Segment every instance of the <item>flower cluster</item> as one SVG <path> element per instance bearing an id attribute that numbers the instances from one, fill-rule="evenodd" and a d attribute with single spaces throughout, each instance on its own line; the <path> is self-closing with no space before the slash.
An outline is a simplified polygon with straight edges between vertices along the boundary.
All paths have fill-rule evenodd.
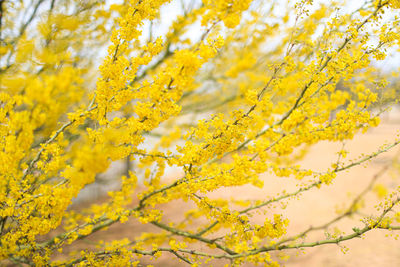
<path id="1" fill-rule="evenodd" d="M 399 230 L 399 188 L 393 190 L 375 182 L 376 178 L 360 196 L 325 228 L 363 208 L 361 200 L 365 193 L 372 190 L 378 195 L 377 216 L 364 217 L 365 228 L 354 228 L 350 234 L 326 234 L 329 238 L 307 243 L 303 240 L 310 231 L 323 229 L 319 226 L 288 237 L 287 230 L 290 223 L 285 216 L 284 205 L 309 190 L 332 185 L 342 172 L 361 164 L 398 145 L 399 139 L 384 145 L 375 152 L 351 161 L 346 158 L 347 152 L 343 146 L 331 166 L 323 171 L 304 168 L 299 163 L 312 146 L 322 141 L 345 142 L 379 124 L 381 115 L 387 105 L 396 103 L 396 82 L 393 75 L 379 72 L 376 62 L 384 60 L 400 43 L 399 1 L 366 1 L 348 14 L 337 2 L 298 1 L 295 5 L 271 1 L 225 0 L 182 1 L 180 5 L 170 0 L 131 0 L 116 4 L 112 1 L 41 0 L 37 1 L 0 1 L 0 264 L 10 262 L 40 266 L 139 266 L 144 256 L 156 259 L 166 253 L 194 266 L 208 264 L 210 260 L 228 260 L 235 266 L 245 262 L 278 266 L 278 258 L 271 252 L 343 242 L 376 228 Z M 119 222 L 124 223 L 132 220 L 151 225 L 159 230 L 112 242 L 96 241 L 96 245 L 56 260 L 66 246 Z M 273 174 L 274 179 L 294 179 L 297 188 L 294 192 L 283 191 L 257 200 L 238 197 L 232 200 L 216 197 L 221 190 L 242 186 L 264 187 L 262 176 L 266 173 Z M 109 191 L 104 201 L 81 209 L 72 208 L 73 201 L 84 189 L 107 175 L 119 181 L 120 188 Z M 190 202 L 191 209 L 182 208 L 182 218 L 169 218 L 162 204 Z M 164 7 L 177 9 L 177 18 L 171 18 Z M 179 170 L 168 180 L 167 169 Z M 255 212 L 265 217 L 261 222 L 254 219 Z M 154 27 L 168 25 L 166 33 Z M 98 53 L 106 53 L 100 65 Z M 120 174 L 115 165 L 124 169 Z"/>

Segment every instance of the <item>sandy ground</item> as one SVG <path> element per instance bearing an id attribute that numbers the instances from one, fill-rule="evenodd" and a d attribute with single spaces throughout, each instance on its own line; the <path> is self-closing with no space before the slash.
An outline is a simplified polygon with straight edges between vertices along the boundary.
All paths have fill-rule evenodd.
<path id="1" fill-rule="evenodd" d="M 300 200 L 287 202 L 288 205 L 283 214 L 290 220 L 288 233 L 298 233 L 312 226 L 319 226 L 335 217 L 335 210 L 345 203 L 349 203 L 354 196 L 366 187 L 373 176 L 399 151 L 400 146 L 374 159 L 364 166 L 357 166 L 346 172 L 340 174 L 331 186 L 323 186 L 319 189 L 315 189 L 303 195 Z M 376 230 L 367 233 L 363 239 L 359 238 L 347 241 L 341 245 L 327 245 L 301 250 L 293 250 L 289 252 L 290 259 L 282 265 L 294 267 L 300 266 L 400 266 L 400 241 L 391 236 L 387 237 L 388 231 Z M 389 120 L 383 123 L 377 128 L 371 130 L 364 135 L 360 135 L 347 143 L 346 148 L 351 151 L 347 158 L 352 159 L 363 153 L 367 154 L 376 150 L 384 142 L 393 140 L 400 129 L 400 116 L 391 116 Z M 271 175 L 262 175 L 265 185 L 263 189 L 258 189 L 248 186 L 232 189 L 223 189 L 215 192 L 214 196 L 231 198 L 250 199 L 266 199 L 285 189 L 290 193 L 298 183 L 286 178 L 277 178 Z M 109 240 L 137 236 L 139 232 L 156 230 L 153 226 L 144 225 L 131 220 L 126 223 L 114 225 L 106 231 L 102 231 L 97 233 L 87 241 L 80 241 L 72 247 L 66 249 L 65 254 L 72 249 L 82 249 L 91 247 L 92 242 L 100 239 Z M 325 170 L 337 157 L 336 152 L 341 149 L 341 144 L 329 142 L 323 142 L 313 147 L 305 159 L 301 161 L 301 165 L 316 170 Z M 188 203 L 175 201 L 161 207 L 166 214 L 165 221 L 182 219 L 182 209 L 193 207 Z M 155 261 L 143 258 L 143 264 L 152 264 L 156 266 L 187 266 L 187 264 L 180 262 L 173 257 L 166 255 Z M 351 233 L 354 226 L 362 227 L 363 225 L 355 219 L 345 219 L 336 224 L 339 229 L 347 233 Z M 378 182 L 387 184 L 392 190 L 398 186 L 400 178 L 394 178 L 389 171 L 383 175 Z M 371 193 L 366 196 L 366 211 L 377 214 L 370 202 L 378 201 L 376 196 Z M 310 235 L 307 240 L 312 241 L 325 238 L 321 231 Z M 214 262 L 212 266 L 223 266 L 226 262 Z M 344 254 L 341 250 L 345 246 L 349 250 Z"/>

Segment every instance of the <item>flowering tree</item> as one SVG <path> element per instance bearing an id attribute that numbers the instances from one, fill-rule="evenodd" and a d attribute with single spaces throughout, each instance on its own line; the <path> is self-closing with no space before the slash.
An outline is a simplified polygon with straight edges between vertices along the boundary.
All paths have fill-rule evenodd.
<path id="1" fill-rule="evenodd" d="M 311 228 L 292 236 L 286 235 L 287 220 L 283 209 L 270 209 L 273 205 L 330 185 L 342 172 L 365 162 L 399 144 L 399 139 L 355 160 L 345 160 L 346 150 L 341 150 L 337 159 L 324 173 L 302 168 L 296 164 L 307 152 L 309 147 L 323 140 L 342 142 L 377 125 L 385 103 L 394 103 L 388 76 L 379 72 L 375 63 L 400 46 L 399 0 L 352 1 L 357 6 L 347 7 L 339 1 L 276 3 L 271 1 L 225 0 L 184 1 L 172 3 L 172 14 L 163 12 L 163 7 L 171 4 L 165 0 L 127 0 L 113 3 L 103 0 L 0 0 L 0 104 L 0 205 L 0 261 L 38 266 L 91 265 L 127 266 L 139 264 L 141 256 L 158 257 L 161 253 L 170 254 L 189 264 L 198 265 L 216 258 L 234 265 L 246 262 L 278 265 L 271 252 L 341 243 L 377 228 L 399 230 L 399 189 L 394 190 L 379 204 L 376 213 L 363 216 L 363 227 L 354 227 L 352 232 L 329 236 L 320 240 L 304 240 L 309 232 L 323 229 L 358 211 L 360 201 L 371 185 L 351 202 L 346 210 L 324 226 Z M 162 230 L 154 233 L 140 233 L 132 240 L 116 240 L 110 244 L 99 241 L 98 246 L 57 262 L 54 258 L 65 246 L 116 223 L 123 223 L 129 220 L 138 220 Z M 302 181 L 294 192 L 283 191 L 256 201 L 217 199 L 209 194 L 221 188 L 249 185 L 263 188 L 262 174 L 266 172 Z M 126 171 L 117 178 L 121 181 L 121 189 L 110 192 L 107 201 L 79 210 L 67 209 L 81 190 L 110 168 L 112 161 L 126 165 Z M 197 208 L 183 211 L 185 221 L 165 220 L 160 204 L 181 200 L 193 203 Z M 163 178 L 167 165 L 179 170 L 172 181 Z M 261 210 L 265 214 L 263 223 L 252 221 L 252 214 Z M 163 13 L 171 23 L 167 31 L 162 30 Z"/>

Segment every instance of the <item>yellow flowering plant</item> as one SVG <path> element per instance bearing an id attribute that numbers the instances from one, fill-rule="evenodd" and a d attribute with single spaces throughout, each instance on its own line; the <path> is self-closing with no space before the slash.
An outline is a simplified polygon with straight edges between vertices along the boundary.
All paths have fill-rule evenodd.
<path id="1" fill-rule="evenodd" d="M 320 172 L 297 165 L 311 147 L 322 141 L 344 142 L 380 123 L 379 117 L 386 107 L 396 103 L 395 86 L 390 75 L 383 74 L 376 63 L 400 47 L 399 0 L 353 1 L 357 6 L 348 7 L 341 1 L 301 1 L 199 0 L 175 1 L 157 0 L 128 0 L 118 1 L 96 0 L 36 0 L 16 1 L 0 0 L 0 262 L 6 264 L 44 266 L 139 266 L 143 257 L 156 258 L 167 253 L 192 266 L 208 264 L 210 260 L 236 265 L 244 263 L 278 266 L 280 261 L 273 252 L 340 243 L 361 236 L 374 229 L 399 230 L 400 187 L 391 190 L 373 181 L 344 211 L 323 227 L 313 227 L 293 235 L 286 234 L 290 222 L 276 205 L 292 201 L 310 191 L 331 185 L 342 173 L 391 149 L 400 143 L 398 137 L 369 154 L 354 160 L 346 160 L 347 151 L 343 148 L 330 168 Z M 215 193 L 219 189 L 250 185 L 262 189 L 264 172 L 299 181 L 296 190 L 280 192 L 257 200 L 217 198 Z M 63 249 L 115 224 L 132 220 L 151 226 L 154 231 L 137 233 L 137 237 L 110 242 L 96 241 L 96 246 L 79 250 L 75 254 L 59 256 Z M 356 215 L 367 191 L 376 191 L 379 196 L 376 214 L 362 216 L 363 227 L 318 240 L 305 240 L 310 232 L 325 229 L 340 220 Z M 84 188 L 94 183 L 108 170 L 120 183 L 120 188 L 109 192 L 105 201 L 80 209 L 71 209 L 73 201 Z M 195 209 L 180 210 L 183 220 L 165 218 L 162 204 L 175 201 L 189 202 Z M 115 162 L 126 166 L 122 174 L 115 174 Z M 257 212 L 263 212 L 263 222 L 256 222 L 251 218 Z M 171 167 L 175 170 L 173 179 L 166 179 L 166 173 Z M 175 11 L 165 13 L 165 7 Z"/>

